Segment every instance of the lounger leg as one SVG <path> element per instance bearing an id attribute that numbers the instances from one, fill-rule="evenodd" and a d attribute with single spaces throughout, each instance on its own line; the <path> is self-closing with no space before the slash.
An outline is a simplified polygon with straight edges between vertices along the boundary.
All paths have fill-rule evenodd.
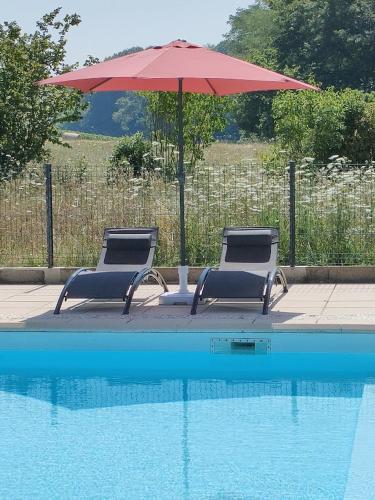
<path id="1" fill-rule="evenodd" d="M 124 315 L 128 315 L 129 313 L 131 303 L 134 293 L 135 290 L 134 290 L 131 292 L 126 296 L 124 309 L 122 314 Z"/>
<path id="2" fill-rule="evenodd" d="M 196 288 L 193 299 L 191 310 L 191 315 L 195 315 L 197 311 L 197 308 L 199 300 L 201 296 L 201 292 L 207 277 L 212 268 L 208 267 L 202 271 L 202 272 L 198 280 Z"/>
<path id="3" fill-rule="evenodd" d="M 283 293 L 287 293 L 288 291 L 288 286 L 286 278 L 284 273 L 282 269 L 278 268 L 278 270 L 277 270 L 280 280 L 281 283 L 283 287 Z"/>
<path id="4" fill-rule="evenodd" d="M 58 315 L 60 312 L 61 307 L 66 295 L 66 292 L 65 287 L 62 292 L 61 292 L 58 300 L 55 307 L 54 311 L 54 315 Z"/>
<path id="5" fill-rule="evenodd" d="M 147 274 L 147 270 L 144 270 L 134 276 L 132 281 L 130 284 L 126 294 L 124 298 L 125 305 L 124 306 L 122 314 L 124 315 L 128 315 L 133 296 L 140 283 L 144 280 Z"/>
<path id="6" fill-rule="evenodd" d="M 168 292 L 168 288 L 166 284 L 164 279 L 160 273 L 154 269 L 145 269 L 139 273 L 135 278 L 133 282 L 131 283 L 127 293 L 124 299 L 125 303 L 122 315 L 128 315 L 129 313 L 130 307 L 134 293 L 147 276 L 153 277 L 160 286 L 162 286 L 165 292 Z"/>
<path id="7" fill-rule="evenodd" d="M 267 280 L 266 291 L 264 297 L 263 309 L 262 313 L 263 315 L 267 315 L 268 314 L 270 299 L 273 284 L 274 284 L 278 271 L 276 268 L 275 270 L 274 270 L 268 274 Z"/>
<path id="8" fill-rule="evenodd" d="M 64 286 L 62 291 L 60 295 L 54 310 L 54 314 L 57 315 L 61 312 L 60 311 L 61 307 L 64 300 L 67 296 L 68 289 L 77 276 L 82 272 L 88 270 L 85 268 L 81 268 L 77 270 L 69 277 L 69 278 Z"/>
<path id="9" fill-rule="evenodd" d="M 196 288 L 196 290 L 194 294 L 191 310 L 191 315 L 196 315 L 199 298 L 199 292 Z"/>
<path id="10" fill-rule="evenodd" d="M 159 285 L 163 287 L 164 291 L 164 292 L 168 292 L 169 290 L 167 285 L 163 277 L 156 269 L 152 269 L 149 275 L 153 277 L 157 282 Z"/>
<path id="11" fill-rule="evenodd" d="M 268 314 L 269 306 L 270 296 L 270 292 L 268 292 L 268 288 L 266 294 L 266 295 L 263 302 L 263 308 L 262 313 L 263 315 L 267 315 Z"/>
<path id="12" fill-rule="evenodd" d="M 263 310 L 262 314 L 267 315 L 269 310 L 269 306 L 272 287 L 275 283 L 275 279 L 278 278 L 283 287 L 283 293 L 288 293 L 288 288 L 287 281 L 285 275 L 281 269 L 277 267 L 277 269 L 268 274 L 267 280 L 266 291 L 263 299 L 264 301 L 263 306 Z"/>

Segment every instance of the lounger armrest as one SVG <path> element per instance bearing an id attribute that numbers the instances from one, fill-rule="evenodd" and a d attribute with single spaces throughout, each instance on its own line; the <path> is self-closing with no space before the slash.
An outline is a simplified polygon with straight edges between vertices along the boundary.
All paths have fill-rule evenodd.
<path id="1" fill-rule="evenodd" d="M 205 268 L 204 268 L 199 277 L 197 283 L 197 288 L 201 289 L 209 273 L 210 272 L 216 268 L 211 267 L 207 267 Z"/>
<path id="2" fill-rule="evenodd" d="M 68 279 L 65 284 L 64 289 L 66 290 L 68 289 L 70 285 L 81 272 L 87 271 L 90 269 L 86 268 L 83 268 L 83 267 L 78 269 L 74 272 L 72 274 Z"/>

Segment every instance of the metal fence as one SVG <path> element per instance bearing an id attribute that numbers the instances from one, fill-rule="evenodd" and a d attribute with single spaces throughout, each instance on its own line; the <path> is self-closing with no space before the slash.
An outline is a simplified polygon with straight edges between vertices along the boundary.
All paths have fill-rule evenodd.
<path id="1" fill-rule="evenodd" d="M 370 165 L 332 165 L 328 166 L 295 165 L 292 161 L 284 168 L 270 169 L 248 159 L 239 163 L 218 165 L 202 164 L 186 174 L 186 218 L 188 259 L 191 266 L 217 263 L 220 253 L 222 228 L 227 225 L 270 225 L 280 228 L 280 263 L 294 265 L 326 265 L 375 264 L 375 222 L 374 218 L 375 198 L 375 168 Z M 176 180 L 158 170 L 135 175 L 131 171 L 115 172 L 103 166 L 71 165 L 33 166 L 20 178 L 0 183 L 0 266 L 90 266 L 96 264 L 104 227 L 156 225 L 161 229 L 156 260 L 157 265 L 174 265 L 178 263 L 178 188 Z"/>

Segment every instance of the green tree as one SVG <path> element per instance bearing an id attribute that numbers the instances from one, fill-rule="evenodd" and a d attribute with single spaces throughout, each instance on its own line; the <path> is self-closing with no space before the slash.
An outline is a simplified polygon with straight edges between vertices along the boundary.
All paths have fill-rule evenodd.
<path id="1" fill-rule="evenodd" d="M 245 9 L 238 9 L 236 13 L 229 18 L 229 31 L 217 48 L 225 53 L 240 57 L 254 63 L 301 79 L 314 80 L 322 84 L 323 88 L 333 86 L 338 89 L 349 87 L 370 91 L 375 88 L 375 0 L 263 0 Z M 274 134 L 271 107 L 274 94 L 265 93 L 239 95 L 235 118 L 246 135 L 255 134 L 262 137 L 269 137 Z"/>
<path id="2" fill-rule="evenodd" d="M 4 178 L 16 176 L 22 172 L 28 162 L 34 160 L 39 161 L 43 159 L 46 153 L 46 141 L 62 144 L 57 124 L 66 121 L 73 121 L 79 119 L 83 109 L 81 95 L 78 91 L 57 87 L 38 86 L 36 82 L 47 77 L 52 73 L 61 73 L 73 68 L 64 64 L 66 42 L 69 30 L 80 23 L 80 17 L 75 14 L 59 19 L 60 9 L 56 9 L 38 21 L 36 31 L 31 34 L 23 33 L 17 22 L 5 22 L 0 25 L 0 176 Z"/>
<path id="3" fill-rule="evenodd" d="M 273 41 L 275 34 L 274 12 L 270 9 L 264 1 L 259 1 L 245 9 L 237 9 L 236 13 L 230 16 L 228 22 L 230 28 L 228 33 L 224 35 L 224 39 L 216 48 L 216 49 L 228 54 L 245 59 L 251 62 L 257 60 L 259 65 L 263 63 L 268 67 L 271 61 L 276 62 L 276 51 Z"/>
<path id="4" fill-rule="evenodd" d="M 245 137 L 250 137 L 254 135 L 262 139 L 271 139 L 274 135 L 274 124 L 272 116 L 272 102 L 275 92 L 258 92 L 256 93 L 246 93 L 238 96 L 234 113 L 234 118 Z"/>
<path id="5" fill-rule="evenodd" d="M 215 133 L 225 130 L 226 118 L 232 107 L 232 100 L 227 97 L 220 97 L 201 94 L 191 94 L 187 93 L 183 95 L 184 103 L 184 138 L 186 159 L 191 165 L 195 164 L 197 160 L 203 159 L 204 149 L 215 140 Z M 146 93 L 150 115 L 152 138 L 159 142 L 176 145 L 178 132 L 177 125 L 177 98 L 175 93 L 161 92 L 150 92 Z"/>
<path id="6" fill-rule="evenodd" d="M 273 111 L 277 143 L 277 149 L 286 149 L 290 157 L 297 159 L 304 157 L 313 157 L 318 162 L 324 163 L 333 155 L 346 156 L 354 162 L 370 161 L 374 159 L 375 141 L 375 93 L 367 94 L 358 90 L 348 89 L 337 91 L 332 88 L 321 92 L 302 91 L 298 92 L 280 92 L 273 102 Z"/>
<path id="7" fill-rule="evenodd" d="M 277 52 L 273 42 L 276 33 L 275 28 L 274 13 L 264 1 L 259 1 L 245 9 L 238 9 L 234 15 L 230 16 L 228 23 L 230 28 L 223 41 L 217 45 L 216 49 L 223 52 L 273 70 L 277 69 Z M 241 94 L 237 97 L 236 104 L 233 109 L 234 117 L 240 129 L 248 136 L 255 135 L 261 138 L 269 138 L 273 136 L 272 101 L 274 93 L 265 92 Z"/>
<path id="8" fill-rule="evenodd" d="M 116 109 L 116 102 L 123 97 L 124 93 L 122 92 L 95 92 L 84 96 L 84 100 L 88 108 L 80 121 L 72 123 L 65 123 L 64 128 L 78 131 L 111 136 L 121 136 L 123 133 L 121 126 L 113 120 L 113 114 Z"/>
<path id="9" fill-rule="evenodd" d="M 279 67 L 283 68 L 287 66 L 297 68 L 299 77 L 304 78 L 312 74 L 323 87 L 333 86 L 337 88 L 351 87 L 369 91 L 375 89 L 375 0 L 267 0 L 274 14 L 275 30 L 274 45 L 277 49 L 277 58 Z"/>
<path id="10" fill-rule="evenodd" d="M 124 95 L 115 102 L 115 110 L 112 115 L 113 121 L 120 126 L 123 134 L 131 135 L 139 131 L 143 131 L 144 135 L 147 136 L 147 128 L 148 130 L 147 121 L 147 99 L 142 95 L 136 92 L 125 92 Z"/>

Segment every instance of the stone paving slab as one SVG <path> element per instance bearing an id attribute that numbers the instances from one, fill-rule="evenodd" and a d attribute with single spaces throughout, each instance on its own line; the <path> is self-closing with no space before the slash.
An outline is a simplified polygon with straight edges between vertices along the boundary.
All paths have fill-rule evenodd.
<path id="1" fill-rule="evenodd" d="M 264 330 L 290 330 L 303 329 L 320 331 L 325 330 L 375 330 L 375 284 L 291 284 L 289 294 L 282 294 L 280 287 L 275 288 L 270 313 L 266 316 L 261 315 L 262 307 L 261 302 L 251 303 L 245 301 L 225 300 L 211 302 L 199 306 L 197 315 L 191 317 L 189 306 L 159 306 L 158 297 L 161 292 L 160 287 L 149 285 L 141 286 L 136 293 L 128 316 L 122 315 L 123 303 L 116 301 L 101 302 L 76 299 L 64 303 L 60 315 L 54 317 L 53 310 L 62 285 L 0 285 L 0 329 L 61 330 L 78 330 L 82 331 L 99 330 L 122 331 L 241 331 Z M 171 285 L 170 290 L 176 290 L 176 286 Z"/>

